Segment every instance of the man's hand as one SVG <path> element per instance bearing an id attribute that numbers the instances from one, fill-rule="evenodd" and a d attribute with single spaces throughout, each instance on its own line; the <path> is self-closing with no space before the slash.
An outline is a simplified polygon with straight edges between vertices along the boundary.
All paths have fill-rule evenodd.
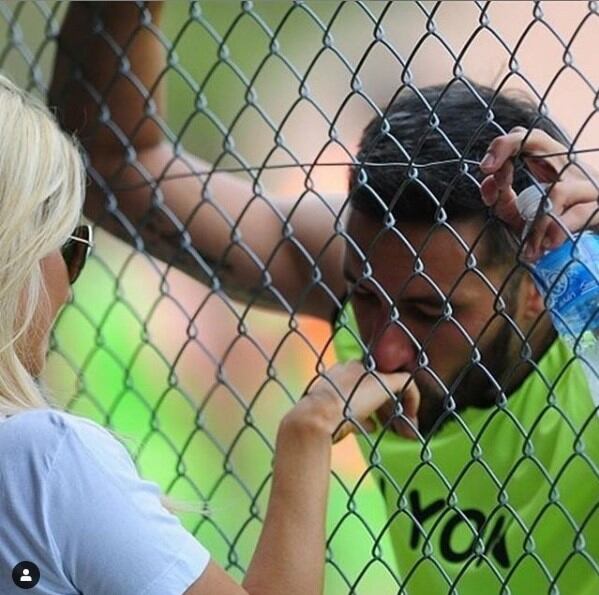
<path id="1" fill-rule="evenodd" d="M 537 218 L 528 234 L 523 255 L 533 261 L 539 258 L 544 251 L 557 247 L 568 237 L 568 233 L 576 232 L 599 224 L 599 176 L 588 166 L 571 160 L 565 147 L 543 131 L 536 129 L 529 130 L 520 127 L 512 129 L 509 134 L 494 139 L 480 165 L 481 171 L 487 175 L 481 185 L 482 199 L 488 205 L 494 207 L 495 213 L 518 233 L 523 231 L 525 223 L 518 211 L 516 204 L 516 194 L 512 187 L 514 171 L 513 157 L 520 155 L 537 182 L 549 184 L 548 193 L 552 203 L 551 212 Z"/>

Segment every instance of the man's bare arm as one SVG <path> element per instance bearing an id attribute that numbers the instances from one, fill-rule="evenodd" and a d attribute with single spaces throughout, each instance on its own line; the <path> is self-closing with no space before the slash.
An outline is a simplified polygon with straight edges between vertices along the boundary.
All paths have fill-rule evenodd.
<path id="1" fill-rule="evenodd" d="M 86 201 L 85 214 L 107 230 L 133 245 L 140 236 L 148 253 L 179 268 L 201 281 L 218 288 L 220 282 L 231 296 L 329 319 L 344 288 L 340 264 L 342 241 L 334 233 L 335 214 L 341 209 L 342 198 L 323 200 L 314 194 L 304 196 L 298 204 L 254 194 L 251 182 L 222 172 L 203 177 L 193 172 L 210 172 L 212 166 L 169 142 L 163 132 L 165 109 L 163 81 L 167 68 L 166 53 L 158 33 L 162 2 L 147 2 L 143 8 L 133 2 L 72 2 L 62 26 L 49 99 L 64 127 L 78 135 L 90 159 L 91 184 Z"/>

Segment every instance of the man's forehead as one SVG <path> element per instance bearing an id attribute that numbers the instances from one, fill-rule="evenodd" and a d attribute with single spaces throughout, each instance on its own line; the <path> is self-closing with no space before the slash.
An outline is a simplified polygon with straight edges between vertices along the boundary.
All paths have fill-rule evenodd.
<path id="1" fill-rule="evenodd" d="M 345 269 L 348 277 L 358 278 L 367 270 L 371 270 L 377 278 L 385 278 L 390 281 L 404 279 L 410 275 L 417 281 L 419 271 L 433 278 L 436 283 L 449 289 L 476 263 L 479 268 L 483 247 L 481 237 L 482 225 L 476 221 L 460 222 L 446 225 L 404 222 L 389 228 L 367 216 L 355 212 L 349 218 L 346 242 Z"/>

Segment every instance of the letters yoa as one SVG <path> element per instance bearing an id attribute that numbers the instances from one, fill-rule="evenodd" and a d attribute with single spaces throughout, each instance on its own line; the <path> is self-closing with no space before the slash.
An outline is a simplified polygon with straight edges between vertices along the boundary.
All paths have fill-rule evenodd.
<path id="1" fill-rule="evenodd" d="M 482 538 L 485 544 L 485 552 L 490 553 L 502 567 L 508 568 L 510 564 L 505 539 L 505 516 L 497 514 L 493 528 L 489 531 L 486 515 L 482 511 L 472 508 L 458 510 L 448 515 L 443 523 L 440 535 L 440 551 L 444 558 L 451 562 L 458 563 L 464 561 L 474 554 L 474 548 L 478 534 Z M 410 546 L 413 550 L 418 546 L 424 521 L 445 509 L 447 505 L 443 499 L 434 500 L 426 506 L 422 508 L 419 491 L 413 489 L 409 495 L 412 513 L 418 523 L 413 522 L 410 540 Z M 476 531 L 476 535 L 473 534 L 471 544 L 462 551 L 456 551 L 452 546 L 452 534 L 462 523 L 469 524 Z M 479 566 L 482 561 L 482 557 L 475 563 Z"/>
<path id="2" fill-rule="evenodd" d="M 475 554 L 474 550 L 476 541 L 479 536 L 483 540 L 485 553 L 492 555 L 499 565 L 507 569 L 510 565 L 505 536 L 505 528 L 506 516 L 496 514 L 493 526 L 487 523 L 487 518 L 482 511 L 472 508 L 468 508 L 452 512 L 446 516 L 440 526 L 439 548 L 442 555 L 448 562 L 457 563 L 463 562 Z M 422 505 L 420 494 L 417 490 L 412 490 L 409 494 L 409 499 L 413 520 L 409 546 L 413 549 L 417 548 L 423 535 L 423 525 L 425 521 L 445 510 L 447 506 L 445 500 L 441 499 L 434 500 L 425 506 Z M 463 524 L 469 525 L 473 530 L 472 541 L 468 547 L 461 551 L 454 549 L 452 537 L 455 530 Z M 482 557 L 475 562 L 478 567 L 482 562 Z M 386 485 L 381 485 L 384 494 Z"/>

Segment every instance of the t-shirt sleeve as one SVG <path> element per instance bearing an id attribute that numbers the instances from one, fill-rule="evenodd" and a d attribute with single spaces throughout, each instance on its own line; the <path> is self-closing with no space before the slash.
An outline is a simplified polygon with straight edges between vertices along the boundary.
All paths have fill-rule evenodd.
<path id="1" fill-rule="evenodd" d="M 81 592 L 102 595 L 136 594 L 141 595 L 181 595 L 204 571 L 209 561 L 209 553 L 182 525 L 177 517 L 165 509 L 160 500 L 160 489 L 157 484 L 141 479 L 132 460 L 124 446 L 105 429 L 87 420 L 69 421 L 48 475 L 47 494 L 48 516 L 57 556 L 61 561 L 64 573 Z"/>

